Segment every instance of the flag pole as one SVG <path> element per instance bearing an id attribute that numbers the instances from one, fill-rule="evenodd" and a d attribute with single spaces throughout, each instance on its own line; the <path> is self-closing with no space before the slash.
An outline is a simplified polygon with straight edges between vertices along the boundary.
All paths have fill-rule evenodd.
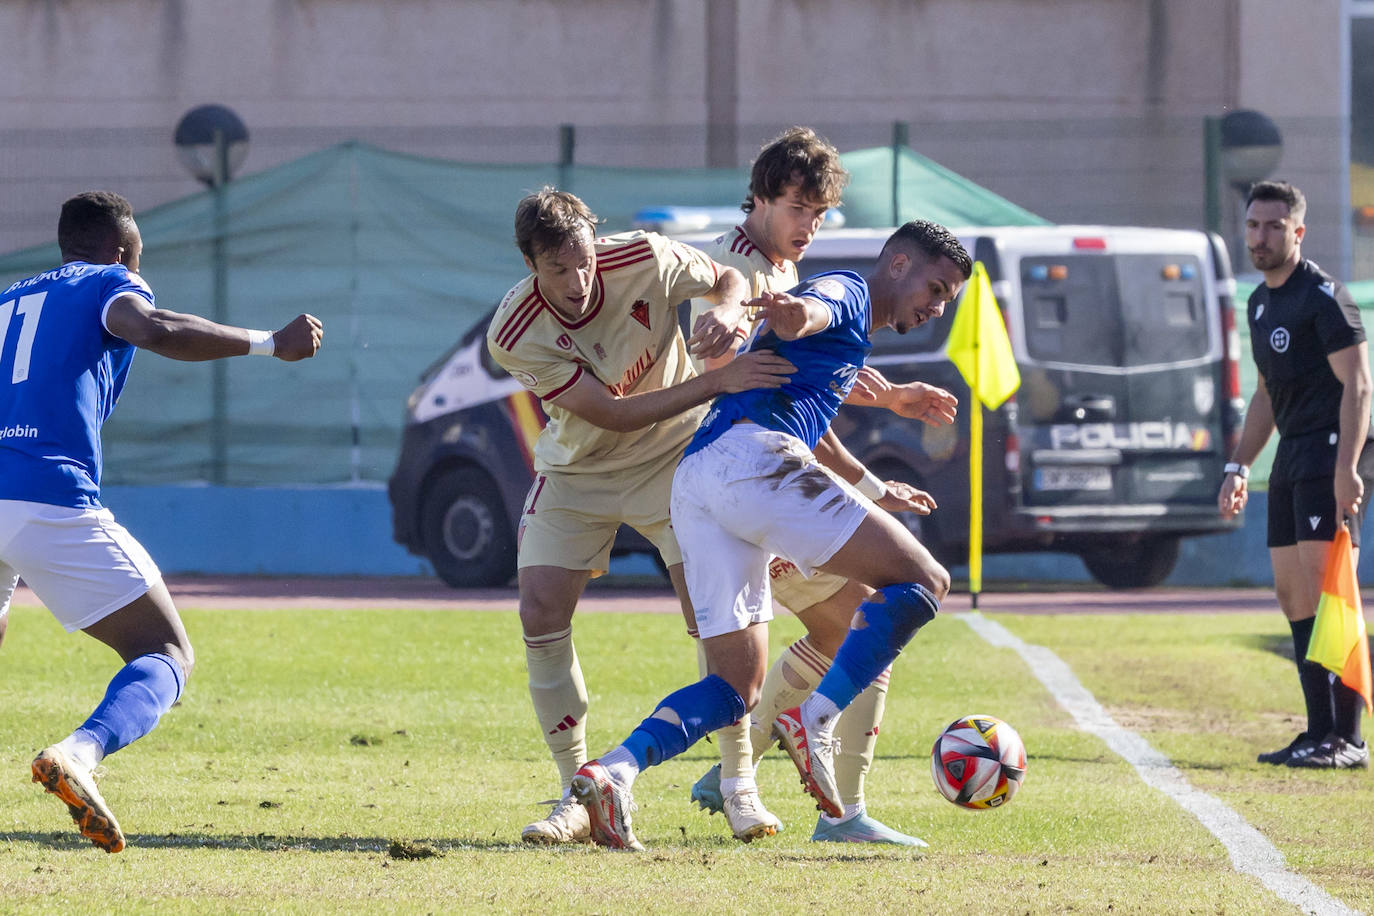
<path id="1" fill-rule="evenodd" d="M 974 367 L 970 419 L 970 507 L 969 572 L 971 609 L 977 612 L 979 595 L 982 587 L 981 556 L 982 552 L 983 446 L 983 405 L 977 393 L 981 391 L 980 322 L 975 324 L 973 338 Z"/>
<path id="2" fill-rule="evenodd" d="M 977 610 L 982 584 L 984 466 L 984 407 L 996 411 L 1020 386 L 1020 377 L 1011 343 L 983 262 L 975 262 L 970 279 L 952 323 L 945 351 L 969 387 L 969 539 L 969 586 L 972 610 Z"/>

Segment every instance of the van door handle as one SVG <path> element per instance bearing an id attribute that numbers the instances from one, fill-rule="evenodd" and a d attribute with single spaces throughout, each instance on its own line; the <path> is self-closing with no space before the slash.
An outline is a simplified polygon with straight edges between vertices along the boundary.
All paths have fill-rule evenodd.
<path id="1" fill-rule="evenodd" d="M 1066 395 L 1063 400 L 1064 406 L 1070 409 L 1079 419 L 1083 419 L 1090 413 L 1106 419 L 1115 419 L 1115 402 L 1114 397 L 1102 395 Z"/>

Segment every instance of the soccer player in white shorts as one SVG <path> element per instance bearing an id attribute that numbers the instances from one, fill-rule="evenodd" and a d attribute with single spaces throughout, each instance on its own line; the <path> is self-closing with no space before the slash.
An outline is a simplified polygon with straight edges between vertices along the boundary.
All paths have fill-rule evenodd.
<path id="1" fill-rule="evenodd" d="M 750 350 L 771 350 L 787 358 L 797 369 L 779 391 L 749 391 L 717 398 L 684 455 L 673 484 L 673 518 L 684 553 L 687 582 L 711 674 L 667 696 L 619 747 L 582 767 L 572 780 L 572 795 L 587 809 L 593 842 L 613 848 L 641 848 L 630 823 L 632 783 L 643 770 L 680 754 L 703 736 L 738 719 L 758 702 L 767 663 L 767 621 L 772 614 L 767 564 L 770 555 L 784 556 L 807 574 L 817 568 L 865 583 L 876 592 L 856 609 L 855 621 L 815 691 L 798 707 L 795 726 L 780 737 L 821 810 L 837 817 L 844 812 L 833 774 L 834 729 L 841 712 L 890 665 L 918 629 L 933 618 L 949 586 L 949 574 L 900 522 L 822 470 L 812 452 L 850 391 L 871 347 L 868 334 L 877 327 L 892 327 L 901 333 L 941 314 L 972 273 L 971 259 L 951 232 L 927 221 L 912 221 L 894 232 L 866 280 L 849 271 L 832 271 L 809 279 L 789 293 L 768 293 L 752 301 L 767 321 Z"/>
<path id="2" fill-rule="evenodd" d="M 748 719 L 728 726 L 714 736 L 722 759 L 693 785 L 690 797 L 707 811 L 724 813 L 734 836 L 749 840 L 760 833 L 759 825 L 781 826 L 759 799 L 755 775 L 757 762 L 776 741 L 772 731 L 777 717 L 806 698 L 824 675 L 847 631 L 855 607 L 872 592 L 864 584 L 820 572 L 808 578 L 791 562 L 776 556 L 768 566 L 775 601 L 792 611 L 807 628 L 807 634 L 784 649 L 766 674 L 760 703 Z M 751 286 L 752 295 L 791 289 L 798 281 L 798 264 L 830 208 L 838 205 L 847 178 L 837 150 L 808 127 L 792 127 L 764 146 L 752 164 L 749 194 L 741 206 L 746 218 L 704 250 L 718 262 L 739 269 Z M 845 809 L 841 818 L 820 814 L 811 839 L 818 841 L 887 843 L 898 845 L 923 845 L 920 839 L 894 830 L 867 814 L 863 782 L 872 763 L 888 687 L 889 672 L 885 672 L 847 708 L 837 727 L 839 749 L 834 770 Z M 953 421 L 958 400 L 949 392 L 920 382 L 893 386 L 875 370 L 866 368 L 848 402 L 883 407 L 936 426 Z M 819 458 L 872 499 L 881 499 L 890 491 L 887 510 L 928 512 L 935 506 L 928 496 L 915 503 L 916 491 L 904 483 L 879 481 L 831 433 Z M 710 303 L 692 301 L 693 318 Z M 724 364 L 734 353 L 710 361 L 712 366 Z M 702 675 L 706 674 L 704 654 L 699 652 Z"/>
<path id="3" fill-rule="evenodd" d="M 155 308 L 152 291 L 137 273 L 143 243 L 128 200 L 107 191 L 82 193 L 64 202 L 57 229 L 63 264 L 12 285 L 0 295 L 0 634 L 20 576 L 69 633 L 80 629 L 115 650 L 124 662 L 95 711 L 69 737 L 41 751 L 31 764 L 32 778 L 64 803 L 82 835 L 107 852 L 120 852 L 125 836 L 96 786 L 92 772 L 102 759 L 149 732 L 180 696 L 193 665 L 193 649 L 155 563 L 100 502 L 101 456 L 100 430 L 124 386 L 136 347 L 184 361 L 257 354 L 293 361 L 315 355 L 323 330 L 316 318 L 303 314 L 275 333 L 220 325 L 198 317 Z"/>
<path id="4" fill-rule="evenodd" d="M 590 829 L 584 810 L 567 795 L 571 778 L 586 759 L 587 694 L 570 629 L 577 600 L 589 579 L 605 571 L 616 531 L 623 522 L 637 528 L 658 547 L 690 624 L 691 610 L 682 579 L 681 558 L 668 516 L 672 471 L 701 417 L 699 406 L 719 393 L 780 385 L 791 364 L 773 354 L 758 354 L 745 362 L 698 376 L 689 361 L 688 344 L 709 356 L 724 352 L 745 335 L 746 315 L 741 303 L 749 292 L 737 270 L 722 267 L 697 250 L 654 233 L 632 232 L 596 239 L 594 213 L 574 195 L 548 188 L 522 199 L 515 214 L 516 240 L 531 274 L 506 295 L 493 317 L 486 342 L 494 359 L 540 399 L 549 420 L 534 448 L 536 477 L 526 501 L 518 535 L 519 607 L 532 700 L 538 722 L 560 775 L 563 791 L 549 815 L 523 828 L 522 840 L 543 845 L 586 840 Z M 690 297 L 705 297 L 715 304 L 696 324 L 690 342 L 679 331 L 677 304 Z"/>

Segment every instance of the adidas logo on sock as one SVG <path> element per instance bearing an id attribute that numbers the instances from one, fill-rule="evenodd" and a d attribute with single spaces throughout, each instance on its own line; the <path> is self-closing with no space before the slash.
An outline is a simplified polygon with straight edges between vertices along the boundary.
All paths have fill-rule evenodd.
<path id="1" fill-rule="evenodd" d="M 548 734 L 553 734 L 558 732 L 565 731 L 576 726 L 579 722 L 570 716 L 565 716 L 554 729 L 549 730 Z"/>

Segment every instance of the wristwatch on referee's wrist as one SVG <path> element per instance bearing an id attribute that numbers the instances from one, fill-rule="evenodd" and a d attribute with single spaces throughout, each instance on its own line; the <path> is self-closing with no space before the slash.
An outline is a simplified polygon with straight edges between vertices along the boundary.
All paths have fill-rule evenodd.
<path id="1" fill-rule="evenodd" d="M 1235 462 L 1229 462 L 1224 465 L 1223 471 L 1225 475 L 1235 474 L 1244 480 L 1248 480 L 1250 473 L 1250 469 L 1248 465 Z"/>

